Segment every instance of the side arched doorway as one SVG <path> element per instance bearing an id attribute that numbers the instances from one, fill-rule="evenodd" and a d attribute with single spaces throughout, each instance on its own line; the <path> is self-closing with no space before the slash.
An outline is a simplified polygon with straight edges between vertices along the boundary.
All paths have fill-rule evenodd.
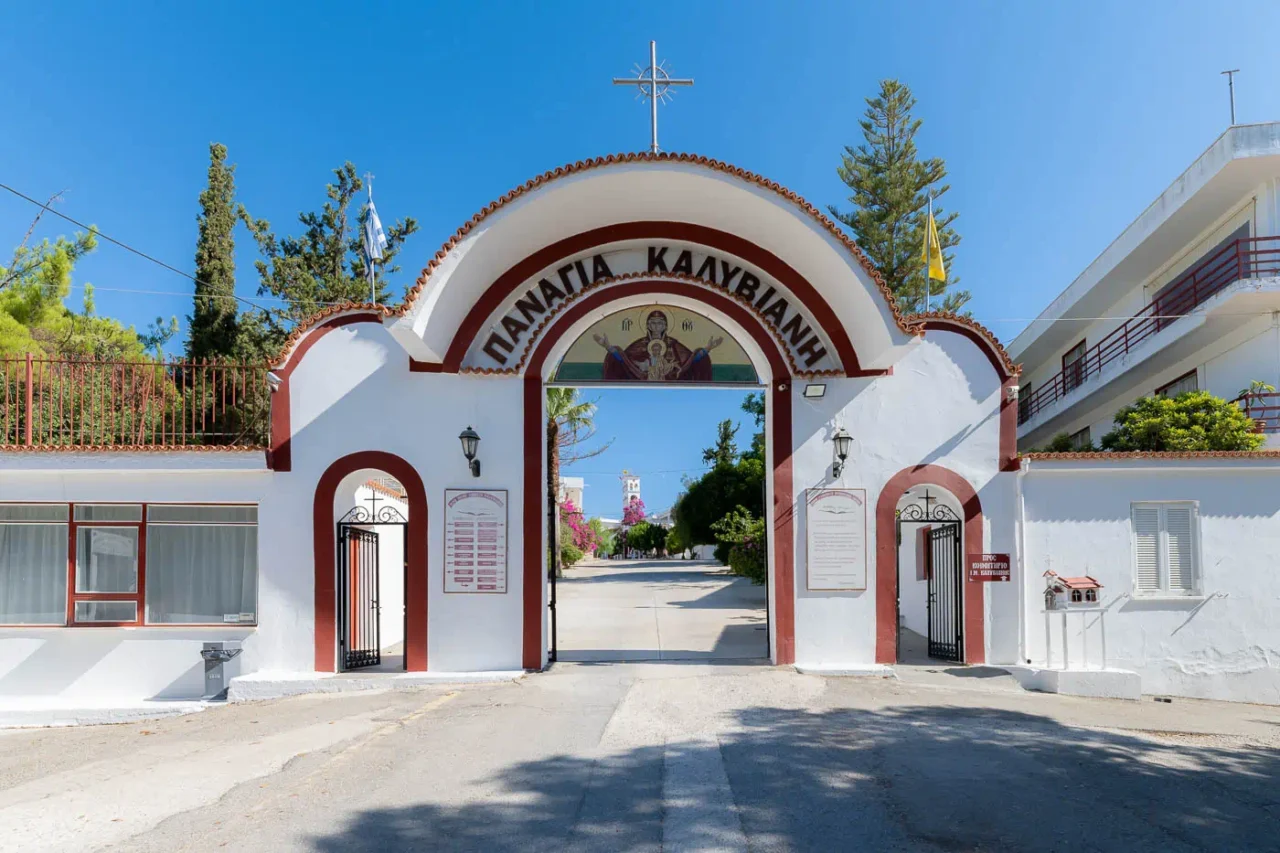
<path id="1" fill-rule="evenodd" d="M 971 484 L 955 472 L 937 465 L 925 464 L 905 469 L 893 476 L 881 490 L 876 507 L 876 663 L 892 665 L 899 662 L 899 606 L 900 584 L 898 567 L 899 547 L 897 535 L 899 502 L 913 486 L 934 485 L 949 492 L 958 500 L 963 518 L 963 549 L 959 552 L 961 578 L 960 587 L 963 651 L 962 662 L 972 664 L 985 663 L 985 635 L 984 584 L 967 578 L 966 566 L 968 555 L 981 553 L 983 548 L 983 515 L 980 499 Z"/>
<path id="2" fill-rule="evenodd" d="M 770 331 L 752 312 L 731 298 L 700 288 L 657 279 L 625 281 L 598 289 L 573 303 L 551 322 L 528 357 L 524 367 L 524 394 L 525 500 L 522 519 L 524 531 L 538 531 L 540 547 L 524 549 L 523 586 L 523 664 L 526 669 L 541 669 L 545 655 L 546 583 L 543 488 L 534 484 L 545 483 L 544 446 L 545 433 L 544 408 L 546 370 L 553 355 L 577 324 L 615 303 L 639 297 L 690 299 L 744 331 L 763 357 L 768 378 L 766 397 L 769 451 L 768 460 L 771 566 L 769 582 L 773 659 L 778 665 L 795 662 L 794 510 L 793 506 L 791 368 Z"/>
<path id="3" fill-rule="evenodd" d="M 335 515 L 335 495 L 344 478 L 365 468 L 384 472 L 397 480 L 405 491 L 408 514 L 404 554 L 405 670 L 410 671 L 427 671 L 428 537 L 428 513 L 425 487 L 416 470 L 404 458 L 382 451 L 362 451 L 341 457 L 327 468 L 317 484 L 313 507 L 315 669 L 319 672 L 335 672 L 338 668 L 338 586 L 337 519 Z"/>

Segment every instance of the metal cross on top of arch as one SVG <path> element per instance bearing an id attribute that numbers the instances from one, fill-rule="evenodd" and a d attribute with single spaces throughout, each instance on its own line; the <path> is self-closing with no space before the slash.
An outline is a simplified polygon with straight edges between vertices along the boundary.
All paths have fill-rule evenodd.
<path id="1" fill-rule="evenodd" d="M 648 67 L 640 68 L 637 64 L 634 77 L 613 78 L 613 85 L 635 85 L 638 89 L 638 97 L 650 100 L 651 112 L 651 153 L 659 153 L 657 125 L 658 121 L 658 104 L 660 100 L 669 100 L 672 93 L 668 90 L 673 86 L 692 86 L 695 81 L 691 78 L 675 78 L 670 76 L 665 67 L 665 61 L 660 64 L 656 58 L 656 41 L 650 41 L 650 59 Z"/>

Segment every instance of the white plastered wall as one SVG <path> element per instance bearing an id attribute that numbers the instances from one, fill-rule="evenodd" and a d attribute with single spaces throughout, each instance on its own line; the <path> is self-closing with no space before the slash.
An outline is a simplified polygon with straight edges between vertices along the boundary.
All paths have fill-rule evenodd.
<path id="1" fill-rule="evenodd" d="M 1275 581 L 1275 555 L 1280 552 L 1280 464 L 1273 460 L 1200 460 L 1139 461 L 1032 461 L 1022 481 L 1025 520 L 1025 568 L 1029 583 L 1027 591 L 1027 656 L 1034 665 L 1061 667 L 1063 641 L 1057 616 L 1046 635 L 1041 574 L 1048 568 L 1064 576 L 1091 575 L 1102 583 L 1100 611 L 1068 622 L 1068 663 L 1077 669 L 1083 665 L 1083 626 L 1090 644 L 1088 667 L 1099 668 L 1104 640 L 1107 666 L 1139 673 L 1143 693 L 1280 704 L 1280 588 Z M 1200 595 L 1179 599 L 1144 599 L 1133 594 L 1131 502 L 1189 500 L 1198 501 Z"/>
<path id="2" fill-rule="evenodd" d="M 931 331 L 894 364 L 892 376 L 827 380 L 826 395 L 817 401 L 803 398 L 803 380 L 793 386 L 794 477 L 796 516 L 796 651 L 798 665 L 829 668 L 865 666 L 875 661 L 876 621 L 876 571 L 896 571 L 895 566 L 876 566 L 876 505 L 883 487 L 896 473 L 920 463 L 944 467 L 967 480 L 977 493 L 985 519 L 982 547 L 965 546 L 973 551 L 1013 553 L 1014 475 L 998 473 L 1001 381 L 984 353 L 970 339 L 952 332 Z M 867 536 L 868 590 L 847 592 L 809 591 L 805 563 L 805 489 L 821 487 L 865 488 L 867 492 Z M 985 584 L 986 656 L 988 662 L 1013 662 L 1017 652 L 1017 595 L 1014 584 Z M 833 432 L 842 426 L 854 437 L 849 459 L 839 480 L 831 478 Z"/>

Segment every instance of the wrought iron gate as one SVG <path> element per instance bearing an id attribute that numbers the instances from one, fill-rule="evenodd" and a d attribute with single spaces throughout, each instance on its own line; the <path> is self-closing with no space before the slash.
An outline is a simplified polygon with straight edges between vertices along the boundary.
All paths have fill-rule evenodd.
<path id="1" fill-rule="evenodd" d="M 356 506 L 337 523 L 338 639 L 340 659 L 344 670 L 380 665 L 381 660 L 379 584 L 380 576 L 379 553 L 379 533 L 365 528 L 374 525 L 398 525 L 407 541 L 407 523 L 403 515 L 392 506 L 384 506 L 373 510 L 364 506 Z M 396 567 L 403 572 L 404 566 Z"/>
<path id="2" fill-rule="evenodd" d="M 930 657 L 953 661 L 961 661 L 963 632 L 961 613 L 962 579 L 959 526 L 958 522 L 947 522 L 929 531 L 928 622 L 928 653 Z"/>
<path id="3" fill-rule="evenodd" d="M 901 544 L 903 524 L 924 524 L 929 526 L 926 557 L 927 589 L 928 657 L 963 662 L 963 573 L 961 520 L 950 508 L 941 504 L 926 490 L 919 504 L 909 504 L 897 513 L 897 542 Z"/>
<path id="4" fill-rule="evenodd" d="M 339 535 L 339 638 L 344 670 L 376 665 L 381 662 L 379 637 L 378 574 L 378 534 L 372 531 L 341 524 Z"/>

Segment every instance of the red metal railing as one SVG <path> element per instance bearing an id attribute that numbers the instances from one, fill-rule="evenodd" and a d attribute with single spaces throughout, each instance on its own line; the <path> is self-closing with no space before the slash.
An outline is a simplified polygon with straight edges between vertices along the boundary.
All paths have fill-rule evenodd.
<path id="1" fill-rule="evenodd" d="M 1280 432 L 1280 393 L 1272 392 L 1247 392 L 1234 400 L 1255 423 L 1255 431 L 1266 433 Z"/>
<path id="2" fill-rule="evenodd" d="M 190 362 L 110 361 L 51 359 L 29 355 L 0 359 L 0 447 L 163 447 L 222 446 L 265 448 L 269 444 L 270 398 L 266 366 L 208 361 Z"/>
<path id="3" fill-rule="evenodd" d="M 1142 343 L 1236 281 L 1265 276 L 1280 275 L 1280 236 L 1267 237 L 1238 239 L 1226 245 L 1166 287 L 1146 308 L 1126 321 L 1087 350 L 1081 358 L 1067 365 L 1047 383 L 1033 390 L 1019 402 L 1019 424 L 1024 423 L 1054 404 L 1068 393 L 1099 374 L 1105 366 L 1131 352 Z"/>

